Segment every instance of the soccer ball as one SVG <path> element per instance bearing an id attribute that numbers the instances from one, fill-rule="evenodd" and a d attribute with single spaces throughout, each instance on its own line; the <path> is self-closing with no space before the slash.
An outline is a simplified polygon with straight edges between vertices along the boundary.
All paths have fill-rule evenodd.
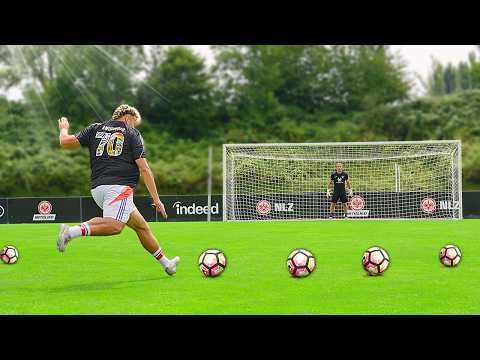
<path id="1" fill-rule="evenodd" d="M 383 273 L 388 269 L 390 262 L 390 258 L 387 252 L 383 248 L 377 247 L 370 247 L 363 255 L 362 264 L 365 270 L 370 275 L 374 276 L 379 275 Z"/>
<path id="2" fill-rule="evenodd" d="M 217 249 L 210 249 L 205 251 L 200 255 L 199 260 L 199 267 L 201 272 L 207 277 L 216 277 L 220 275 L 226 268 L 227 262 L 225 254 L 221 251 Z"/>
<path id="3" fill-rule="evenodd" d="M 457 246 L 453 245 L 445 245 L 441 250 L 439 256 L 440 262 L 444 265 L 448 267 L 454 267 L 458 265 L 460 263 L 462 254 L 460 250 Z"/>
<path id="4" fill-rule="evenodd" d="M 4 247 L 0 254 L 0 257 L 4 263 L 9 264 L 15 264 L 18 260 L 19 256 L 18 252 L 16 248 L 12 246 L 8 246 Z"/>
<path id="5" fill-rule="evenodd" d="M 289 273 L 293 276 L 298 278 L 307 276 L 311 274 L 315 270 L 316 266 L 316 262 L 315 258 L 312 253 L 306 250 L 302 249 L 296 249 L 290 253 L 287 259 L 287 265 Z"/>

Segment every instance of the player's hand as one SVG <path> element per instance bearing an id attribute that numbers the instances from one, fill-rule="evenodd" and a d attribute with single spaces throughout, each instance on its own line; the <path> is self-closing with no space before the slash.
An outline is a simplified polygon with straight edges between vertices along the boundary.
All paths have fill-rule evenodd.
<path id="1" fill-rule="evenodd" d="M 68 130 L 69 128 L 69 123 L 67 118 L 65 117 L 63 117 L 58 120 L 59 131 L 60 130 L 64 129 Z"/>
<path id="2" fill-rule="evenodd" d="M 156 211 L 160 213 L 161 214 L 163 218 L 167 219 L 168 217 L 168 216 L 165 209 L 164 204 L 159 200 L 161 199 L 158 199 L 153 202 L 155 203 L 151 205 L 154 207 L 155 207 Z"/>
<path id="3" fill-rule="evenodd" d="M 350 197 L 353 196 L 353 190 L 352 189 L 348 189 L 348 194 Z"/>
<path id="4" fill-rule="evenodd" d="M 327 197 L 331 197 L 332 194 L 331 189 L 327 189 L 326 195 Z"/>

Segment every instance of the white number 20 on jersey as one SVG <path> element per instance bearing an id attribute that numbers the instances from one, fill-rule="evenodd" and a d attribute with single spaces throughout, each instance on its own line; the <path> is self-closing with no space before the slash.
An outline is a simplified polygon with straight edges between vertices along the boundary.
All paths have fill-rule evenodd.
<path id="1" fill-rule="evenodd" d="M 107 148 L 107 152 L 109 156 L 118 156 L 122 153 L 123 149 L 124 140 L 124 136 L 122 133 L 118 132 L 112 134 L 104 132 L 97 132 L 95 137 L 101 139 L 101 140 L 96 150 L 96 156 L 102 156 L 104 152 L 105 146 L 106 144 Z"/>

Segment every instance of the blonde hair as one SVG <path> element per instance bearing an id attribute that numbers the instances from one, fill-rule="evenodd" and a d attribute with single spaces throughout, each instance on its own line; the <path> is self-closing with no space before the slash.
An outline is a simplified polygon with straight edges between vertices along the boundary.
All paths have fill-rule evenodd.
<path id="1" fill-rule="evenodd" d="M 137 109 L 133 107 L 126 104 L 123 104 L 118 107 L 114 111 L 112 116 L 112 120 L 116 120 L 126 115 L 130 115 L 135 117 L 136 119 L 135 123 L 136 125 L 140 124 L 141 120 L 141 116 Z"/>

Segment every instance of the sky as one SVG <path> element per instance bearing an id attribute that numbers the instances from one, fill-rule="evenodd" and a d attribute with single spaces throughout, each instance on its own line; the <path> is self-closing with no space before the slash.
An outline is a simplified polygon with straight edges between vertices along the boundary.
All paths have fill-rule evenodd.
<path id="1" fill-rule="evenodd" d="M 413 95 L 422 95 L 423 89 L 418 78 L 420 75 L 424 80 L 429 74 L 430 69 L 433 57 L 444 64 L 450 63 L 457 64 L 461 61 L 466 61 L 470 52 L 476 51 L 476 45 L 391 45 L 394 52 L 398 52 L 407 64 L 407 72 L 408 76 L 414 83 Z M 209 45 L 191 45 L 194 50 L 206 60 L 207 64 L 212 64 L 214 60 L 212 53 L 209 48 Z M 22 96 L 18 89 L 13 89 L 6 95 L 11 99 L 18 99 Z"/>

